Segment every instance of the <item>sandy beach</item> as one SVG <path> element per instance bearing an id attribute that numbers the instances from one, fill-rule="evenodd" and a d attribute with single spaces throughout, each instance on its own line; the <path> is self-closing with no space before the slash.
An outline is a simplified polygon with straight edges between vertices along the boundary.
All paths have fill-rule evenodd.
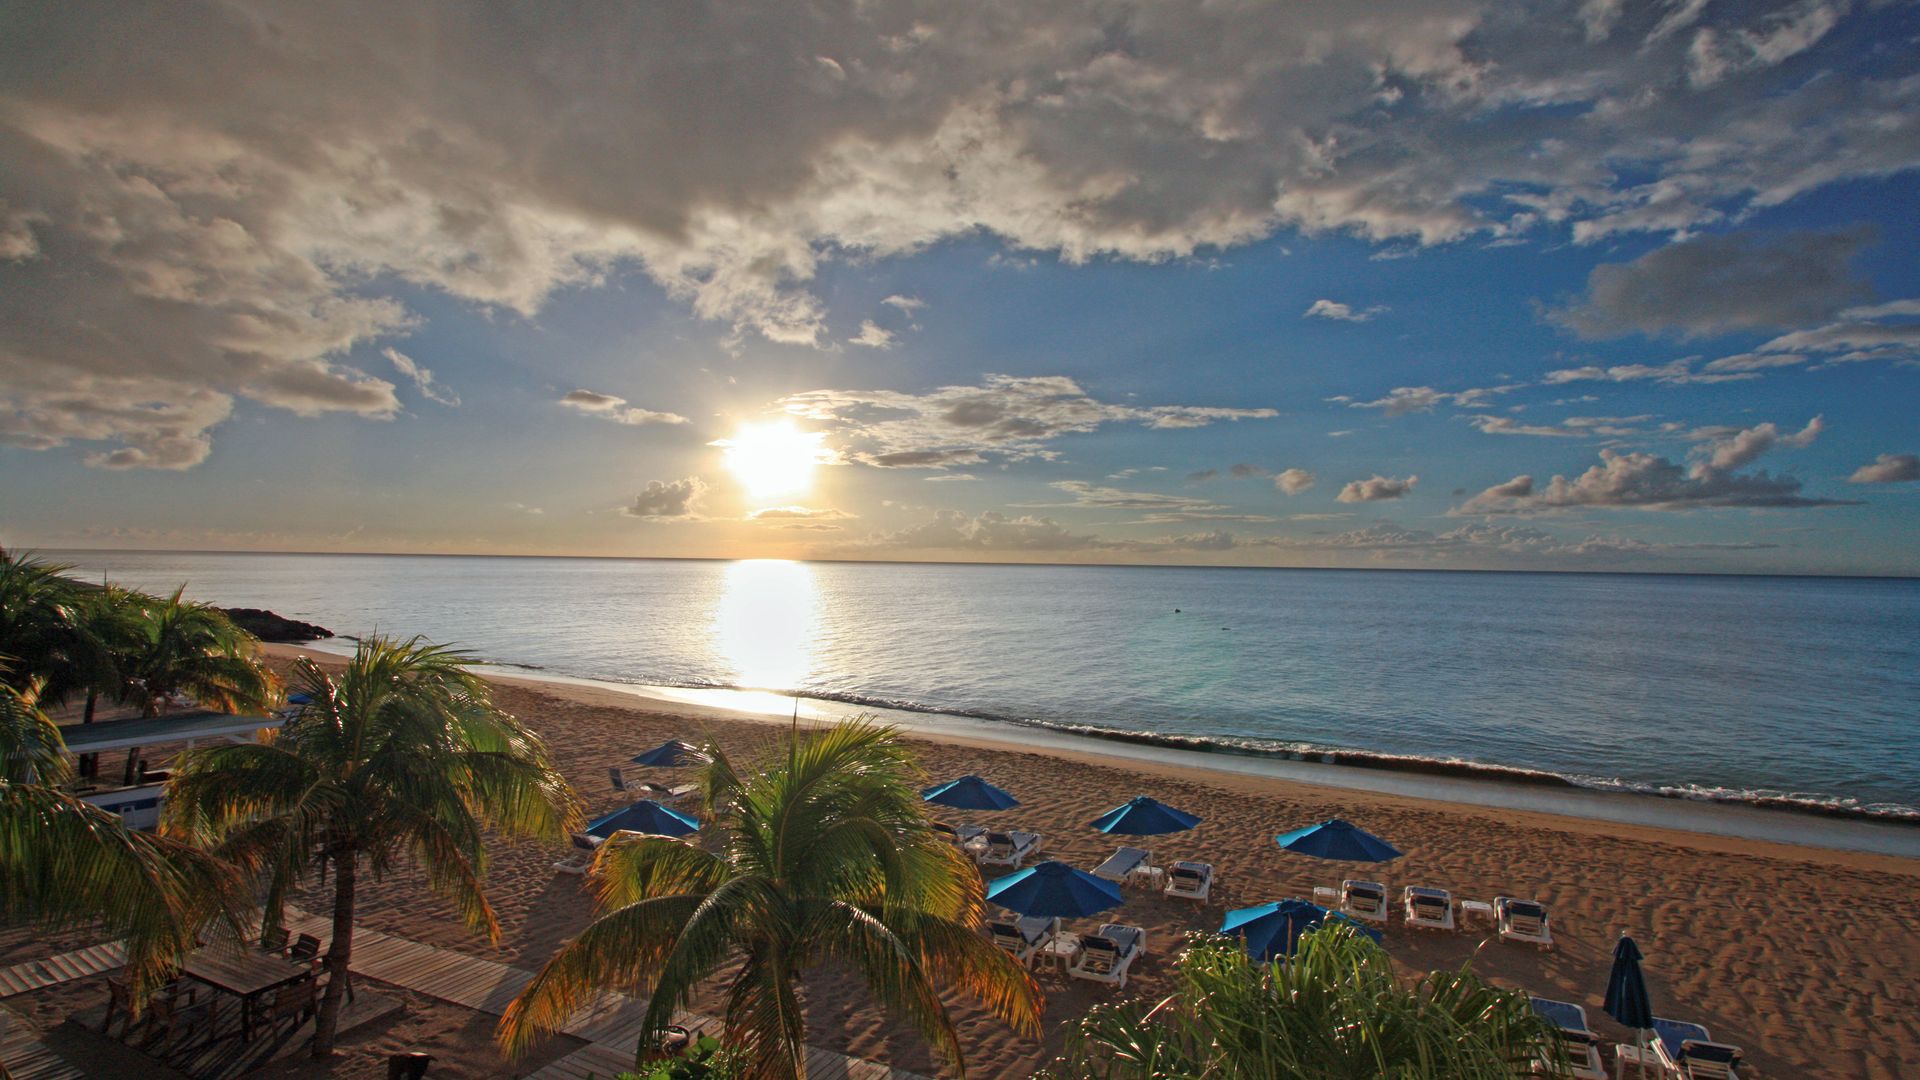
<path id="1" fill-rule="evenodd" d="M 1152 839 L 1156 861 L 1197 858 L 1218 868 L 1212 900 L 1204 909 L 1134 890 L 1111 919 L 1143 926 L 1150 950 L 1127 990 L 1150 997 L 1170 987 L 1170 954 L 1187 931 L 1214 929 L 1225 909 L 1295 896 L 1350 875 L 1449 888 L 1460 898 L 1537 897 L 1551 907 L 1557 948 L 1552 953 L 1490 940 L 1480 926 L 1450 936 L 1410 932 L 1396 921 L 1385 938 L 1391 955 L 1410 974 L 1474 959 L 1477 970 L 1500 983 L 1583 1004 L 1603 1036 L 1627 1038 L 1599 1010 L 1612 944 L 1623 929 L 1641 944 L 1658 1013 L 1707 1025 L 1718 1039 L 1742 1045 L 1758 1076 L 1894 1078 L 1920 1055 L 1920 921 L 1910 900 L 1920 883 L 1920 861 L 1392 797 L 1083 755 L 1042 754 L 967 741 L 915 738 L 924 766 L 933 779 L 977 771 L 1013 792 L 1023 805 L 988 822 L 1045 834 L 1044 855 L 1091 868 L 1118 845 L 1085 823 L 1132 794 L 1150 793 L 1207 819 L 1190 833 Z M 769 723 L 595 687 L 495 678 L 498 700 L 541 732 L 594 813 L 621 805 L 605 770 L 668 737 L 710 737 L 732 752 L 748 753 L 778 733 Z M 380 930 L 533 967 L 591 917 L 591 904 L 578 879 L 553 873 L 560 846 L 500 845 L 488 887 L 504 927 L 498 949 L 468 935 L 448 908 L 429 899 L 422 882 L 406 872 L 362 888 L 362 921 Z M 824 973 L 806 988 L 811 1042 L 927 1072 L 935 1066 L 916 1036 L 887 1022 L 858 986 Z M 1113 991 L 1043 979 L 1048 998 L 1045 1040 L 1022 1039 L 963 1003 L 957 1013 L 974 1076 L 1024 1076 L 1059 1052 L 1067 1023 Z M 1338 814 L 1392 840 L 1406 855 L 1384 867 L 1350 867 L 1283 853 L 1271 841 L 1273 833 Z M 669 781 L 678 774 L 627 767 L 630 778 Z"/>

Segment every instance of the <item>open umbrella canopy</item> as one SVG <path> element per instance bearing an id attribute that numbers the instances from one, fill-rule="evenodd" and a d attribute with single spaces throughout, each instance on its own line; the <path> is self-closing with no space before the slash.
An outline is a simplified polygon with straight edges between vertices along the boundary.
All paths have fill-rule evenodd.
<path id="1" fill-rule="evenodd" d="M 1138 796 L 1089 823 L 1091 827 L 1104 833 L 1126 835 L 1157 835 L 1187 830 L 1201 823 L 1202 819 L 1161 803 L 1151 797 Z"/>
<path id="2" fill-rule="evenodd" d="M 1604 1003 L 1606 1013 L 1624 1026 L 1638 1030 L 1653 1028 L 1654 1019 L 1651 1002 L 1641 967 L 1642 956 L 1631 937 L 1623 934 L 1616 945 Z"/>
<path id="3" fill-rule="evenodd" d="M 1293 953 L 1302 934 L 1329 921 L 1335 921 L 1354 926 L 1378 943 L 1382 934 L 1344 915 L 1302 900 L 1290 899 L 1227 912 L 1218 933 L 1243 938 L 1249 953 L 1254 959 L 1264 962 Z"/>
<path id="4" fill-rule="evenodd" d="M 670 740 L 657 747 L 634 757 L 630 760 L 636 764 L 655 767 L 677 767 L 702 763 L 708 760 L 705 754 L 693 745 L 680 740 Z"/>
<path id="5" fill-rule="evenodd" d="M 688 835 L 702 827 L 697 819 L 671 809 L 651 800 L 641 800 L 590 822 L 585 833 L 605 839 L 620 831 L 627 831 L 675 837 Z"/>
<path id="6" fill-rule="evenodd" d="M 1275 841 L 1285 850 L 1331 860 L 1354 862 L 1378 862 L 1398 858 L 1402 853 L 1385 841 L 1341 819 L 1336 818 L 1277 836 Z"/>
<path id="7" fill-rule="evenodd" d="M 922 790 L 923 801 L 958 809 L 977 810 L 1003 810 L 1018 806 L 1020 802 L 1007 792 L 976 775 L 969 775 Z"/>
<path id="8" fill-rule="evenodd" d="M 985 894 L 988 900 L 1022 915 L 1046 917 L 1080 918 L 1106 911 L 1122 904 L 1119 887 L 1060 861 L 1050 860 L 990 881 Z"/>

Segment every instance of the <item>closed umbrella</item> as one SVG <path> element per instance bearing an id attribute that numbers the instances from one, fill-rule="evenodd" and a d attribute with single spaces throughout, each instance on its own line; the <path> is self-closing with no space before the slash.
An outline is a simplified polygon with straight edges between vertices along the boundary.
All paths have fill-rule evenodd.
<path id="1" fill-rule="evenodd" d="M 921 793 L 924 801 L 958 809 L 998 811 L 1015 807 L 1020 804 L 1011 794 L 976 775 L 968 775 L 952 781 L 925 789 Z"/>
<path id="2" fill-rule="evenodd" d="M 1165 834 L 1190 829 L 1201 823 L 1202 819 L 1159 802 L 1151 797 L 1139 796 L 1095 819 L 1089 826 L 1103 833 L 1135 836 Z"/>
<path id="3" fill-rule="evenodd" d="M 1605 1013 L 1623 1025 L 1635 1030 L 1640 1070 L 1644 1076 L 1647 1043 L 1643 1033 L 1653 1028 L 1654 1020 L 1652 1007 L 1641 966 L 1642 955 L 1631 937 L 1623 933 L 1616 945 L 1604 1002 Z"/>
<path id="4" fill-rule="evenodd" d="M 1123 899 L 1118 886 L 1059 861 L 1049 860 L 990 881 L 985 894 L 988 900 L 1019 914 L 1038 917 L 1080 918 L 1100 913 L 1120 905 Z"/>
<path id="5" fill-rule="evenodd" d="M 671 809 L 651 800 L 641 800 L 590 822 L 585 832 L 589 835 L 605 839 L 620 831 L 629 831 L 674 837 L 684 836 L 699 830 L 701 826 L 697 819 Z"/>
<path id="6" fill-rule="evenodd" d="M 1399 857 L 1401 852 L 1385 841 L 1341 819 L 1335 818 L 1318 824 L 1278 835 L 1275 842 L 1284 850 L 1330 860 L 1352 862 L 1381 862 Z"/>
<path id="7" fill-rule="evenodd" d="M 1336 921 L 1353 926 L 1376 942 L 1381 941 L 1381 934 L 1343 915 L 1303 900 L 1290 899 L 1227 912 L 1218 933 L 1242 938 L 1250 955 L 1257 961 L 1265 962 L 1292 955 L 1302 934 L 1329 921 Z"/>
<path id="8" fill-rule="evenodd" d="M 634 757 L 630 760 L 635 764 L 654 767 L 677 767 L 705 763 L 709 758 L 695 746 L 680 740 L 670 740 L 657 747 Z"/>

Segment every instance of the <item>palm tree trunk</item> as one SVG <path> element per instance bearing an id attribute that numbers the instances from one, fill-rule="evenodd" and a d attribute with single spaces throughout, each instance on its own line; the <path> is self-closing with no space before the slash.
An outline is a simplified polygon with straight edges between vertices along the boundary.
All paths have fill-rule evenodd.
<path id="1" fill-rule="evenodd" d="M 97 775 L 98 767 L 98 754 L 89 753 L 79 756 L 79 773 L 82 778 L 91 779 Z M 90 690 L 87 695 L 82 725 L 94 723 L 98 696 L 98 692 Z"/>
<path id="2" fill-rule="evenodd" d="M 325 964 L 328 975 L 328 982 L 316 1016 L 312 1055 L 315 1059 L 326 1059 L 332 1054 L 342 1000 L 347 988 L 354 922 L 356 853 L 349 848 L 332 852 L 336 881 L 332 938 Z"/>

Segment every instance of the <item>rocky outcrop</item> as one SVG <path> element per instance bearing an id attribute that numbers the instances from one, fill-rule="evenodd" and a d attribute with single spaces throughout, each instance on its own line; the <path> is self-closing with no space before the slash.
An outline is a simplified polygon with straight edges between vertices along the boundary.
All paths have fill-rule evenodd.
<path id="1" fill-rule="evenodd" d="M 228 608 L 223 611 L 235 624 L 263 642 L 298 643 L 334 637 L 332 632 L 318 625 L 286 618 L 268 610 L 245 608 Z"/>

